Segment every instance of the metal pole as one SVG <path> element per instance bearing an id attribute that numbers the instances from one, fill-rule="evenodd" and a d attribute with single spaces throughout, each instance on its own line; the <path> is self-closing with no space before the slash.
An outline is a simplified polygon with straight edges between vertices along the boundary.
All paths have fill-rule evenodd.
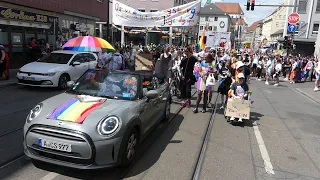
<path id="1" fill-rule="evenodd" d="M 172 34 L 171 36 L 172 32 L 172 27 L 169 27 L 169 46 L 172 46 Z"/>
<path id="2" fill-rule="evenodd" d="M 125 39 L 124 34 L 124 26 L 121 26 L 121 46 L 123 46 L 124 42 L 124 37 Z"/>
<path id="3" fill-rule="evenodd" d="M 107 6 L 108 16 L 106 27 L 107 25 L 107 30 L 106 37 L 107 35 L 107 40 L 110 41 L 109 36 L 109 32 L 110 26 L 109 28 L 110 22 L 109 24 L 110 16 L 110 2 L 111 1 L 107 0 Z"/>
<path id="4" fill-rule="evenodd" d="M 53 33 L 55 40 L 56 38 L 56 26 L 55 22 L 56 24 L 56 19 L 54 19 L 54 24 L 53 22 L 54 27 L 54 31 Z M 53 49 L 54 50 L 56 50 L 56 44 L 55 42 Z M 55 41 L 56 43 L 56 40 Z"/>
<path id="5" fill-rule="evenodd" d="M 99 37 L 102 38 L 103 38 L 103 24 L 101 22 L 99 25 Z"/>
<path id="6" fill-rule="evenodd" d="M 263 5 L 259 4 L 261 5 L 256 5 L 254 6 L 268 7 L 298 7 L 298 5 Z M 246 6 L 248 5 L 243 5 Z"/>

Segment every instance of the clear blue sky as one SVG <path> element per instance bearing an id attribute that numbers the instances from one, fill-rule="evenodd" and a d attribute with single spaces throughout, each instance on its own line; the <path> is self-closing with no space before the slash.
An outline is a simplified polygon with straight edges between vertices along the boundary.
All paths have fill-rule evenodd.
<path id="1" fill-rule="evenodd" d="M 249 26 L 254 22 L 263 19 L 273 12 L 276 8 L 277 7 L 266 7 L 260 6 L 258 7 L 256 6 L 254 11 L 246 11 L 246 7 L 243 5 L 246 5 L 247 1 L 245 0 L 212 0 L 212 2 L 222 2 L 220 1 L 227 2 L 235 2 L 239 3 L 245 15 L 248 24 Z M 275 5 L 284 3 L 283 2 L 283 0 L 256 0 L 255 3 L 256 4 L 270 4 Z M 204 5 L 207 0 L 202 0 L 202 4 Z"/>

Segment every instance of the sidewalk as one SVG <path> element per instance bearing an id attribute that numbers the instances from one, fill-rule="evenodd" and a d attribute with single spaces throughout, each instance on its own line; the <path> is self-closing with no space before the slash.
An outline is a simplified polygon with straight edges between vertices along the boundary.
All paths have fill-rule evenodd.
<path id="1" fill-rule="evenodd" d="M 10 75 L 10 79 L 8 80 L 6 80 L 3 78 L 0 79 L 0 87 L 2 87 L 14 85 L 18 82 L 17 81 L 16 75 L 19 70 L 20 69 L 10 69 L 9 73 Z"/>

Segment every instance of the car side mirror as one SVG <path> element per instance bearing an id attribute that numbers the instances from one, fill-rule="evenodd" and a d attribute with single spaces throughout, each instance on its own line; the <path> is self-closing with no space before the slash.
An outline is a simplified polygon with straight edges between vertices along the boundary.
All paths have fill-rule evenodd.
<path id="1" fill-rule="evenodd" d="M 72 66 L 76 66 L 82 64 L 80 62 L 76 61 L 72 63 Z"/>
<path id="2" fill-rule="evenodd" d="M 158 97 L 159 95 L 158 91 L 154 90 L 151 90 L 146 93 L 146 97 L 149 99 L 154 99 Z"/>
<path id="3" fill-rule="evenodd" d="M 75 82 L 73 81 L 68 81 L 67 83 L 67 87 L 70 88 L 74 85 Z"/>

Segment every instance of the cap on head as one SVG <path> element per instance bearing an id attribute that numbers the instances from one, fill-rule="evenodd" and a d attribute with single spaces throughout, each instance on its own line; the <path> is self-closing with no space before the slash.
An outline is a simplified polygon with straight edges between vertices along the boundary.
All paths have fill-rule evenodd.
<path id="1" fill-rule="evenodd" d="M 241 78 L 244 79 L 245 77 L 243 73 L 240 73 L 239 72 L 238 77 L 240 80 Z"/>

